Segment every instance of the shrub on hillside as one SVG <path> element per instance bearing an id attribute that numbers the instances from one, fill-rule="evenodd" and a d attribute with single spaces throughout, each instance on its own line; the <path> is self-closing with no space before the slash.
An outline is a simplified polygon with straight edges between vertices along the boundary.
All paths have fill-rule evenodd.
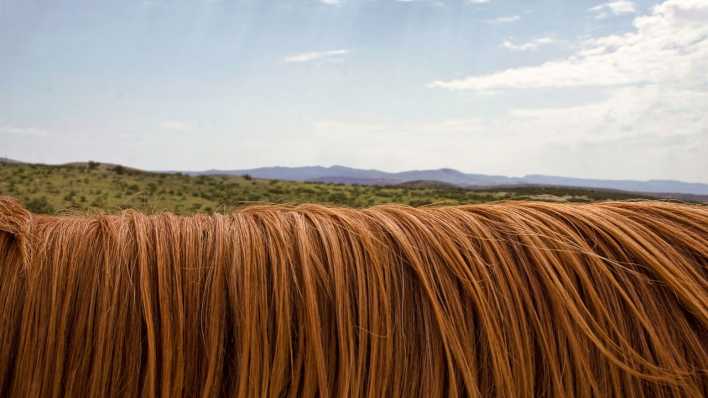
<path id="1" fill-rule="evenodd" d="M 26 208 L 32 212 L 42 214 L 51 214 L 55 213 L 55 210 L 47 200 L 46 196 L 39 197 L 33 198 L 26 203 Z"/>

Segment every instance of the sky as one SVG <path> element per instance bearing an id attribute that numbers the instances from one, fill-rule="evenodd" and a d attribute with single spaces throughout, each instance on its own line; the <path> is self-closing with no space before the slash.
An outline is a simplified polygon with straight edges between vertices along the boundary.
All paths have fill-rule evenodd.
<path id="1" fill-rule="evenodd" d="M 616 179 L 673 179 L 708 183 L 708 0 L 627 1 L 509 0 L 129 0 L 0 0 L 0 156 L 45 163 L 96 160 L 155 170 L 239 169 L 266 166 L 342 165 L 391 171 L 449 167 L 466 172 L 515 176 L 534 174 Z"/>

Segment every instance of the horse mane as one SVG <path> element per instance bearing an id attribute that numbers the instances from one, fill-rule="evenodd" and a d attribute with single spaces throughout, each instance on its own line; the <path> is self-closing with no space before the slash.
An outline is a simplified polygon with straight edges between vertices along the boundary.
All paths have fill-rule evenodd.
<path id="1" fill-rule="evenodd" d="M 386 205 L 363 209 L 337 208 L 315 205 L 246 207 L 229 214 L 182 216 L 125 211 L 119 214 L 45 216 L 32 214 L 11 198 L 0 198 L 0 397 L 296 397 L 549 397 L 708 397 L 708 207 L 664 202 L 616 202 L 585 204 L 517 202 L 426 208 Z"/>

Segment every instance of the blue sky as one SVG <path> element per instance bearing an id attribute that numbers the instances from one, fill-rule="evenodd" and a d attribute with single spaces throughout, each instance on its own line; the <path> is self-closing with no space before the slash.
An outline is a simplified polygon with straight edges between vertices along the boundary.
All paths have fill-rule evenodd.
<path id="1" fill-rule="evenodd" d="M 152 169 L 223 169 L 278 165 L 342 165 L 390 170 L 450 167 L 469 172 L 512 175 L 535 173 L 604 178 L 671 179 L 708 182 L 708 0 L 629 1 L 339 0 L 46 1 L 0 0 L 0 156 L 51 163 L 93 159 Z"/>

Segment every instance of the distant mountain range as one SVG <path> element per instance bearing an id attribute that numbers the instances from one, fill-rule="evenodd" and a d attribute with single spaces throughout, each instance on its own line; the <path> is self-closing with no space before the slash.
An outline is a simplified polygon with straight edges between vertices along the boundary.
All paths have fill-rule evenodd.
<path id="1" fill-rule="evenodd" d="M 239 170 L 209 170 L 198 172 L 185 172 L 191 175 L 249 175 L 255 178 L 369 185 L 395 185 L 415 181 L 428 181 L 439 182 L 467 188 L 524 185 L 535 185 L 608 189 L 632 192 L 659 194 L 673 193 L 699 195 L 708 195 L 708 183 L 691 183 L 672 180 L 611 180 L 591 179 L 538 175 L 528 175 L 521 177 L 513 177 L 467 173 L 448 168 L 427 170 L 418 170 L 399 172 L 388 172 L 371 169 L 359 169 L 340 166 L 323 167 L 318 165 L 308 167 L 268 167 Z"/>
<path id="2" fill-rule="evenodd" d="M 439 185 L 454 186 L 464 188 L 496 188 L 527 186 L 541 186 L 587 188 L 605 190 L 613 190 L 649 194 L 654 197 L 671 198 L 685 200 L 708 201 L 708 183 L 691 183 L 673 180 L 616 180 L 592 179 L 538 175 L 533 174 L 519 177 L 465 173 L 449 168 L 395 172 L 388 172 L 372 169 L 359 169 L 336 165 L 329 167 L 317 166 L 295 167 L 266 167 L 249 169 L 231 170 L 179 171 L 185 174 L 195 176 L 202 175 L 249 175 L 254 178 L 329 183 L 368 185 L 394 185 L 409 184 L 430 186 Z M 0 164 L 21 164 L 26 162 L 0 157 Z M 80 165 L 88 163 L 73 162 L 66 165 Z M 163 171 L 173 173 L 178 171 Z"/>

